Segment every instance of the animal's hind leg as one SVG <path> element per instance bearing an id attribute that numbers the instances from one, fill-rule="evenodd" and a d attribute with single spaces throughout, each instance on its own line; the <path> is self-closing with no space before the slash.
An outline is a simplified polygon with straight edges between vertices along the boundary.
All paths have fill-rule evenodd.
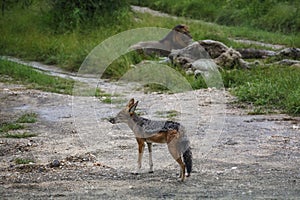
<path id="1" fill-rule="evenodd" d="M 150 165 L 149 173 L 153 173 L 153 168 L 152 153 L 152 143 L 148 143 L 147 141 L 147 143 L 149 154 L 149 167 Z"/>
<path id="2" fill-rule="evenodd" d="M 180 154 L 180 152 L 173 148 L 169 146 L 168 145 L 170 153 L 172 156 L 180 166 L 180 174 L 179 178 L 181 178 L 181 181 L 184 181 L 185 177 L 185 165 L 182 160 Z"/>
<path id="3" fill-rule="evenodd" d="M 180 151 L 177 149 L 177 145 L 176 144 L 173 139 L 173 141 L 168 144 L 168 148 L 170 153 L 172 156 L 180 166 L 180 175 L 181 181 L 184 181 L 185 177 L 185 165 L 182 160 L 181 157 Z"/>
<path id="4" fill-rule="evenodd" d="M 181 181 L 184 181 L 185 177 L 185 165 L 182 160 L 180 156 L 177 160 L 176 158 L 177 163 L 180 165 L 181 169 L 180 170 L 180 174 L 179 178 L 181 178 Z"/>
<path id="5" fill-rule="evenodd" d="M 184 181 L 185 177 L 185 165 L 182 160 L 181 157 L 181 153 L 179 148 L 178 147 L 179 134 L 178 131 L 174 130 L 170 131 L 169 131 L 167 135 L 167 139 L 168 147 L 169 151 L 172 156 L 180 166 L 180 175 L 181 181 Z"/>

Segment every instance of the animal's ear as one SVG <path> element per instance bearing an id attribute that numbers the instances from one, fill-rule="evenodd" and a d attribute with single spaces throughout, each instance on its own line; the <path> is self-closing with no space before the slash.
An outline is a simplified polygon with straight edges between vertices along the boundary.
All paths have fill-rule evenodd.
<path id="1" fill-rule="evenodd" d="M 131 114 L 133 114 L 137 106 L 139 101 L 138 100 L 135 104 L 130 107 L 129 112 Z"/>
<path id="2" fill-rule="evenodd" d="M 127 106 L 129 108 L 131 108 L 134 104 L 134 98 L 132 98 L 129 102 Z"/>

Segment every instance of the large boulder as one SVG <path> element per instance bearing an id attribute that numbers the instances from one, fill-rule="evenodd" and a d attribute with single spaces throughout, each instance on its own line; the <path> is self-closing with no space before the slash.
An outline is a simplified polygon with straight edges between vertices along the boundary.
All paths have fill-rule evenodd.
<path id="1" fill-rule="evenodd" d="M 192 37 L 190 34 L 188 26 L 184 25 L 176 25 L 165 37 L 158 41 L 150 41 L 140 42 L 131 46 L 130 49 L 135 50 L 144 54 L 149 55 L 168 56 L 172 49 L 181 49 L 189 45 L 192 41 Z"/>
<path id="2" fill-rule="evenodd" d="M 286 48 L 282 50 L 277 53 L 276 56 L 282 59 L 283 58 L 298 60 L 300 59 L 300 49 L 298 48 Z"/>
<path id="3" fill-rule="evenodd" d="M 228 47 L 224 44 L 218 41 L 212 40 L 203 40 L 199 41 L 199 43 L 209 54 L 212 59 L 214 59 L 218 57 L 223 53 L 225 53 L 228 49 Z"/>
<path id="4" fill-rule="evenodd" d="M 193 42 L 193 43 L 186 47 L 182 49 L 176 50 L 172 50 L 168 57 L 169 57 L 171 61 L 173 64 L 182 66 L 182 67 L 187 69 L 191 67 L 192 63 L 200 59 L 210 59 L 210 55 L 208 53 L 199 43 L 200 42 Z"/>
<path id="5" fill-rule="evenodd" d="M 197 73 L 200 71 L 206 71 L 211 68 L 211 63 L 208 68 L 207 63 L 205 60 L 212 60 L 219 67 L 233 68 L 233 67 L 237 66 L 241 68 L 249 68 L 248 63 L 243 60 L 241 54 L 237 51 L 233 49 L 228 47 L 224 44 L 220 42 L 211 40 L 201 40 L 203 41 L 194 42 L 188 46 L 182 49 L 176 50 L 172 50 L 169 56 L 170 59 L 173 64 L 182 66 L 185 69 L 190 73 L 192 72 Z"/>
<path id="6" fill-rule="evenodd" d="M 241 54 L 237 51 L 231 48 L 229 48 L 224 52 L 222 53 L 216 58 L 214 60 L 217 65 L 221 67 L 232 68 L 236 66 L 240 67 L 241 68 L 249 68 L 249 64 L 245 61 L 242 58 Z"/>
<path id="7" fill-rule="evenodd" d="M 240 48 L 242 49 L 237 49 L 237 51 L 241 54 L 243 59 L 263 59 L 268 57 L 275 56 L 277 52 L 269 50 L 265 50 L 250 48 L 246 49 Z"/>
<path id="8" fill-rule="evenodd" d="M 248 49 L 237 49 L 237 51 L 239 51 L 242 56 L 242 58 L 246 58 L 250 59 L 255 58 L 262 58 L 262 59 L 270 57 L 275 57 L 276 60 L 286 59 L 290 59 L 299 60 L 300 58 L 300 49 L 298 48 L 287 48 L 283 49 L 278 52 L 269 50 L 265 50 L 259 49 L 250 48 Z"/>

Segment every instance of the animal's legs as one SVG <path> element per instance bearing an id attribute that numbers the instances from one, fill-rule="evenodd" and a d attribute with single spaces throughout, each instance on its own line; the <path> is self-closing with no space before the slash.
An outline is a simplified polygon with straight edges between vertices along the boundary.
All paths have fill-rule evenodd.
<path id="1" fill-rule="evenodd" d="M 167 141 L 168 143 L 168 147 L 169 151 L 172 156 L 180 166 L 180 175 L 181 181 L 184 181 L 185 177 L 185 165 L 182 160 L 181 157 L 181 153 L 179 148 L 178 147 L 178 132 L 174 131 L 168 133 Z"/>
<path id="2" fill-rule="evenodd" d="M 138 156 L 138 165 L 137 169 L 136 174 L 140 173 L 141 168 L 142 164 L 142 158 L 144 150 L 145 144 L 144 145 L 144 140 L 140 138 L 136 138 L 138 143 L 138 153 L 139 151 Z"/>
<path id="3" fill-rule="evenodd" d="M 153 173 L 153 168 L 152 153 L 152 143 L 148 143 L 147 141 L 147 143 L 149 154 L 149 167 L 150 165 L 149 173 Z"/>

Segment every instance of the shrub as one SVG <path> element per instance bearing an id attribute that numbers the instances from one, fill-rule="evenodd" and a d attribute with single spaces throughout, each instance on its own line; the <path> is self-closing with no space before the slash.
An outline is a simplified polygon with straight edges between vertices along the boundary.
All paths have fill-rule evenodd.
<path id="1" fill-rule="evenodd" d="M 256 24 L 259 28 L 263 28 L 266 29 L 270 31 L 277 30 L 282 32 L 285 33 L 295 32 L 295 33 L 300 31 L 300 8 L 299 10 L 300 3 L 298 3 L 298 6 L 293 5 L 285 3 L 281 3 L 281 4 L 276 5 L 271 8 L 266 15 L 262 16 L 259 20 L 256 21 L 255 26 Z"/>
<path id="2" fill-rule="evenodd" d="M 285 33 L 298 33 L 300 28 L 300 2 L 295 0 L 254 0 L 250 1 L 242 0 L 229 0 L 225 1 L 217 0 L 213 1 L 195 0 L 168 0 L 170 1 L 162 0 L 157 0 L 153 1 L 147 0 L 143 1 L 139 0 L 130 0 L 131 3 L 143 6 L 148 6 L 155 9 L 170 13 L 174 15 L 181 15 L 196 19 L 200 19 L 208 21 L 216 22 L 223 25 L 236 26 L 248 26 L 270 31 L 279 31 Z"/>
<path id="3" fill-rule="evenodd" d="M 278 109 L 286 113 L 300 115 L 300 91 L 299 87 L 300 83 L 300 70 L 296 68 L 288 67 L 284 67 L 273 66 L 273 67 L 259 68 L 250 70 L 245 72 L 240 71 L 236 73 L 231 73 L 227 74 L 224 80 L 226 83 L 224 84 L 233 88 L 233 93 L 241 102 L 250 103 L 256 106 L 263 107 L 267 109 Z"/>
<path id="4" fill-rule="evenodd" d="M 105 25 L 111 23 L 116 24 L 116 22 L 121 20 L 125 17 L 129 9 L 129 4 L 127 0 L 73 0 L 50 0 L 50 7 L 51 7 L 49 12 L 50 16 L 50 22 L 52 26 L 54 26 L 55 30 L 60 32 L 73 29 L 78 28 L 82 25 L 90 24 L 91 25 Z"/>
<path id="5" fill-rule="evenodd" d="M 13 8 L 18 7 L 20 7 L 24 9 L 29 7 L 31 4 L 32 6 L 33 0 L 2 0 L 1 4 L 1 8 L 2 16 L 4 16 L 6 11 L 8 11 Z"/>

